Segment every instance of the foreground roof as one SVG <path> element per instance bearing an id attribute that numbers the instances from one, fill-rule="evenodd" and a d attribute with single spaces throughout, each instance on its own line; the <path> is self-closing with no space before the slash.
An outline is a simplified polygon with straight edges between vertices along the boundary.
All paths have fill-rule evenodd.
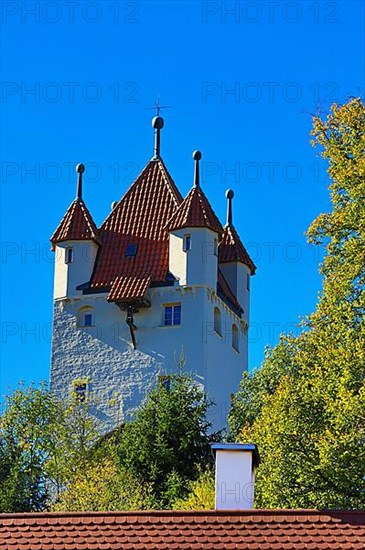
<path id="1" fill-rule="evenodd" d="M 50 239 L 53 246 L 58 243 L 65 241 L 80 240 L 92 240 L 99 242 L 98 230 L 87 207 L 82 199 L 76 198 L 71 204 L 56 230 Z"/>
<path id="2" fill-rule="evenodd" d="M 6 550 L 232 550 L 363 550 L 365 546 L 365 512 L 352 511 L 268 510 L 251 510 L 235 512 L 208 511 L 190 512 L 156 511 L 148 512 L 72 513 L 5 514 L 0 515 L 0 549 Z"/>

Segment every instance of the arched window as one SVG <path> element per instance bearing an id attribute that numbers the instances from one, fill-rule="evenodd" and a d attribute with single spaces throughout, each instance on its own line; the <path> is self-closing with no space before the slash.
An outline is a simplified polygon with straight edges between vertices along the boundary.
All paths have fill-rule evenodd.
<path id="1" fill-rule="evenodd" d="M 236 324 L 233 324 L 232 327 L 232 347 L 237 351 L 239 351 L 239 333 L 238 328 Z"/>
<path id="2" fill-rule="evenodd" d="M 95 322 L 94 321 L 94 311 L 92 307 L 90 306 L 86 306 L 79 309 L 77 323 L 79 327 L 90 327 L 94 326 Z"/>
<path id="3" fill-rule="evenodd" d="M 221 313 L 218 307 L 215 307 L 214 310 L 214 331 L 220 335 L 222 335 L 222 330 Z"/>

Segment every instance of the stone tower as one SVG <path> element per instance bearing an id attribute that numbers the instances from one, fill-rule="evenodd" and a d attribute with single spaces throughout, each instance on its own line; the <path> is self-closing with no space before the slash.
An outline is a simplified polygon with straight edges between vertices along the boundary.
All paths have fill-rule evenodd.
<path id="1" fill-rule="evenodd" d="M 157 382 L 159 378 L 177 372 L 178 358 L 183 355 L 187 369 L 204 388 L 214 402 L 209 418 L 215 429 L 225 426 L 230 403 L 230 394 L 236 391 L 243 372 L 247 367 L 247 355 L 249 312 L 249 280 L 256 270 L 232 223 L 232 191 L 227 192 L 228 206 L 227 223 L 223 228 L 200 185 L 199 171 L 200 151 L 194 151 L 195 170 L 194 185 L 184 200 L 160 156 L 160 133 L 164 123 L 162 117 L 155 117 L 152 122 L 155 129 L 155 150 L 153 156 L 136 180 L 108 215 L 98 229 L 82 198 L 83 164 L 77 166 L 78 177 L 77 194 L 51 239 L 55 253 L 54 314 L 51 372 L 51 390 L 65 400 L 74 390 L 82 399 L 88 393 L 92 399 L 91 413 L 97 417 L 102 432 L 107 432 L 133 415 L 147 393 Z"/>

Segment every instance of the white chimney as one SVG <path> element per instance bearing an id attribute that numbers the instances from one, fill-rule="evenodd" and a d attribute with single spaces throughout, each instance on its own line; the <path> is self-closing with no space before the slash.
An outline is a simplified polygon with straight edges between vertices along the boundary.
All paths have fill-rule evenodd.
<path id="1" fill-rule="evenodd" d="M 254 483 L 255 469 L 259 464 L 260 460 L 258 452 L 257 446 L 253 444 L 221 443 L 214 443 L 211 448 L 215 453 L 215 484 L 216 488 L 215 499 L 215 509 L 220 510 L 244 510 L 253 508 L 254 496 Z"/>

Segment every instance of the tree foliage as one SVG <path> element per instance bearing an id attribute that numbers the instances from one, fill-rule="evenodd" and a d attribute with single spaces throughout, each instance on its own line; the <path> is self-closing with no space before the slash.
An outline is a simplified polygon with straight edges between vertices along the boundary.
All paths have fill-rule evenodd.
<path id="1" fill-rule="evenodd" d="M 176 510 L 199 510 L 214 509 L 215 505 L 215 480 L 214 469 L 209 468 L 204 471 L 201 474 L 197 479 L 190 482 L 188 486 L 189 492 L 187 496 L 176 500 L 173 507 Z"/>
<path id="2" fill-rule="evenodd" d="M 133 510 L 142 509 L 145 505 L 147 498 L 143 498 L 142 492 L 138 491 L 138 486 L 135 479 L 125 470 L 118 470 L 116 463 L 111 457 L 106 456 L 102 453 L 97 460 L 90 460 L 83 469 L 78 469 L 68 481 L 65 487 L 52 507 L 56 511 L 91 511 Z"/>
<path id="3" fill-rule="evenodd" d="M 181 498 L 187 494 L 190 482 L 198 477 L 202 467 L 206 467 L 211 461 L 210 441 L 216 437 L 208 434 L 209 425 L 206 419 L 208 404 L 204 392 L 190 377 L 179 374 L 168 378 L 168 384 L 161 384 L 151 392 L 145 404 L 137 413 L 134 421 L 126 425 L 123 431 L 118 451 L 120 460 L 124 467 L 138 482 L 141 490 L 147 489 L 153 496 L 153 508 L 171 508 L 176 499 Z"/>
<path id="4" fill-rule="evenodd" d="M 326 256 L 321 269 L 323 276 L 323 288 L 315 312 L 303 322 L 303 332 L 297 337 L 283 337 L 276 348 L 267 353 L 263 366 L 251 376 L 244 376 L 239 392 L 233 400 L 230 422 L 233 437 L 258 443 L 263 462 L 257 472 L 256 505 L 266 507 L 365 507 L 365 391 L 364 384 L 365 362 L 365 108 L 359 98 L 341 106 L 334 105 L 325 120 L 315 117 L 313 123 L 313 144 L 322 147 L 322 155 L 329 163 L 328 171 L 332 179 L 330 190 L 333 211 L 318 216 L 309 229 L 308 234 L 309 242 L 326 246 Z"/>
<path id="5" fill-rule="evenodd" d="M 103 437 L 99 436 L 96 420 L 89 412 L 93 404 L 89 398 L 81 402 L 75 394 L 68 402 L 61 403 L 44 387 L 19 388 L 9 397 L 5 411 L 0 420 L 0 512 L 36 511 L 49 508 L 60 511 L 171 508 L 176 500 L 187 495 L 190 485 L 211 462 L 209 425 L 205 418 L 208 405 L 204 392 L 191 378 L 181 373 L 170 377 L 152 391 L 132 422 Z"/>
<path id="6" fill-rule="evenodd" d="M 48 459 L 56 445 L 54 428 L 58 421 L 61 409 L 44 386 L 37 388 L 31 387 L 27 388 L 21 387 L 8 397 L 5 411 L 0 420 L 0 510 L 4 512 L 41 510 L 47 501 L 49 490 L 45 468 Z"/>

